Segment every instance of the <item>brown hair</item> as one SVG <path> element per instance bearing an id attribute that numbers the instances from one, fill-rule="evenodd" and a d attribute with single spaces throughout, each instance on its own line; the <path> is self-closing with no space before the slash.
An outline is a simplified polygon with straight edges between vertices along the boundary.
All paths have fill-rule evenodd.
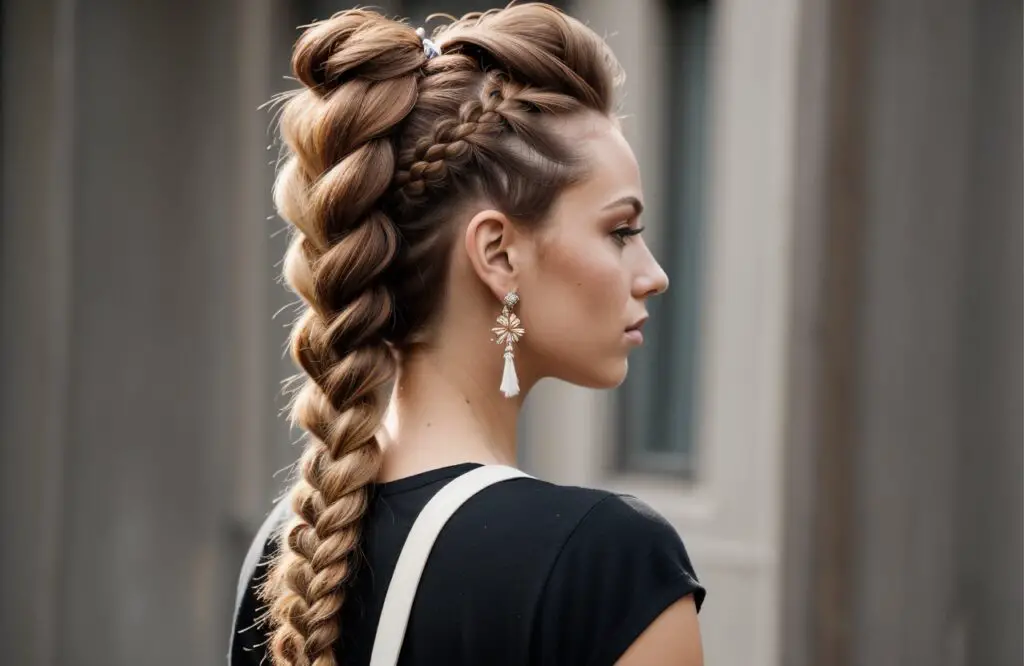
<path id="1" fill-rule="evenodd" d="M 549 118 L 589 110 L 611 115 L 619 68 L 603 41 L 587 27 L 547 5 L 535 3 L 467 15 L 435 32 L 442 54 L 428 59 L 413 27 L 366 10 L 347 10 L 307 28 L 295 46 L 291 67 L 303 87 L 286 98 L 279 125 L 287 153 L 273 188 L 276 208 L 296 229 L 285 259 L 284 278 L 307 306 L 291 333 L 291 354 L 308 378 L 293 400 L 291 418 L 309 434 L 300 465 L 301 475 L 290 496 L 296 516 L 280 535 L 281 549 L 263 591 L 273 628 L 271 650 L 275 664 L 334 666 L 339 613 L 352 574 L 369 487 L 378 473 L 382 456 L 377 438 L 401 351 L 426 341 L 430 315 L 438 310 L 453 237 L 450 218 L 471 200 L 484 200 L 523 225 L 541 221 L 561 190 L 580 177 L 585 167 L 558 137 Z"/>

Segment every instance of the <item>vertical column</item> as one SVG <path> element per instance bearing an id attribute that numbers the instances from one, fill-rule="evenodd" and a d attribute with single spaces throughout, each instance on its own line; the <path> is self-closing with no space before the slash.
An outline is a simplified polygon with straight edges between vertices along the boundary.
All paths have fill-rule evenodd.
<path id="1" fill-rule="evenodd" d="M 958 486 L 959 518 L 954 534 L 959 558 L 962 613 L 962 663 L 968 666 L 1016 666 L 1024 653 L 1024 606 L 1022 572 L 1024 515 L 1024 454 L 1021 411 L 1024 404 L 1022 287 L 1024 198 L 1022 158 L 1022 3 L 978 0 L 975 26 L 977 57 L 970 95 L 975 99 L 969 168 L 971 203 L 962 238 L 966 261 L 962 297 L 964 304 L 957 397 L 965 413 L 959 435 Z"/>
<path id="2" fill-rule="evenodd" d="M 64 551 L 64 486 L 63 457 L 69 430 L 67 384 L 70 370 L 72 238 L 73 177 L 71 170 L 71 135 L 75 110 L 73 68 L 76 45 L 74 22 L 77 3 L 72 0 L 6 0 L 3 5 L 0 108 L 2 112 L 2 214 L 0 218 L 0 391 L 0 594 L 0 641 L 4 646 L 4 659 L 17 664 L 54 664 L 60 652 L 61 571 Z"/>
<path id="3" fill-rule="evenodd" d="M 862 438 L 856 452 L 855 550 L 853 630 L 860 639 L 850 645 L 852 665 L 955 664 L 964 610 L 956 588 L 956 551 L 957 463 L 963 412 L 958 387 L 963 311 L 964 238 L 973 229 L 969 187 L 971 128 L 975 110 L 972 92 L 975 12 L 972 0 L 944 0 L 927 2 L 875 3 L 868 22 L 871 48 L 866 55 L 868 82 L 866 90 L 866 179 L 864 219 L 863 315 L 858 333 L 861 374 L 856 399 L 861 411 L 859 427 Z"/>
<path id="4" fill-rule="evenodd" d="M 822 335 L 826 304 L 830 301 L 822 280 L 831 264 L 822 257 L 832 217 L 829 213 L 832 200 L 825 192 L 833 172 L 826 166 L 838 156 L 831 146 L 836 133 L 828 111 L 833 110 L 837 86 L 849 85 L 849 80 L 834 75 L 838 43 L 831 30 L 834 0 L 805 0 L 802 4 L 798 52 L 798 82 L 795 122 L 800 129 L 795 138 L 794 204 L 792 269 L 789 277 L 792 302 L 787 374 L 787 433 L 783 447 L 785 463 L 783 490 L 784 541 L 782 547 L 780 617 L 781 663 L 790 666 L 812 666 L 830 661 L 820 659 L 823 649 L 815 641 L 834 640 L 821 634 L 819 605 L 822 588 L 817 579 L 821 574 L 822 554 L 816 554 L 825 543 L 816 537 L 813 527 L 816 515 L 829 514 L 819 497 L 826 484 L 816 469 L 819 454 L 837 444 L 822 437 L 822 390 L 826 365 L 829 361 L 828 336 Z"/>
<path id="5" fill-rule="evenodd" d="M 820 344 L 813 355 L 816 377 L 816 431 L 818 451 L 811 459 L 816 481 L 816 495 L 810 517 L 814 550 L 810 590 L 814 612 L 808 617 L 813 637 L 812 662 L 848 666 L 851 658 L 855 563 L 858 550 L 855 511 L 856 453 L 861 444 L 859 385 L 861 309 L 864 255 L 864 230 L 866 165 L 864 152 L 867 27 L 872 8 L 870 3 L 854 0 L 837 0 L 831 4 L 824 29 L 833 46 L 828 65 L 830 87 L 826 112 L 827 142 L 823 188 L 825 202 L 819 259 L 821 263 L 819 312 Z"/>

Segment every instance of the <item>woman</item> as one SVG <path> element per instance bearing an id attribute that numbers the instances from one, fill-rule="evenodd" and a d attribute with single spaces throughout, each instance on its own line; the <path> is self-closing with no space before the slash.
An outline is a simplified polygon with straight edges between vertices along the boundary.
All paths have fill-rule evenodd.
<path id="1" fill-rule="evenodd" d="M 289 153 L 275 181 L 275 205 L 296 231 L 285 260 L 284 276 L 308 306 L 293 331 L 290 349 L 308 378 L 292 403 L 292 418 L 309 434 L 296 486 L 265 522 L 242 572 L 230 663 L 327 666 L 368 663 L 391 573 L 415 518 L 439 488 L 482 465 L 515 464 L 516 421 L 524 396 L 541 377 L 554 377 L 593 388 L 613 388 L 625 378 L 628 352 L 641 343 L 646 299 L 664 291 L 669 281 L 639 235 L 643 195 L 636 161 L 613 116 L 618 65 L 602 40 L 585 26 L 544 4 L 526 4 L 454 21 L 429 40 L 407 25 L 364 10 L 346 11 L 308 28 L 295 47 L 292 68 L 304 87 L 285 102 L 279 125 Z M 519 477 L 484 489 L 455 513 L 434 545 L 417 589 L 401 653 L 401 664 L 700 665 L 702 660 L 696 614 L 704 596 L 679 537 L 663 519 L 633 498 Z"/>

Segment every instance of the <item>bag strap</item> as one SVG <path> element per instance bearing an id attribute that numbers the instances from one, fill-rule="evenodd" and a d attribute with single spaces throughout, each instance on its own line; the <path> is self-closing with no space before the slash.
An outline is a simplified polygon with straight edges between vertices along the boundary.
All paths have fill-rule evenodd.
<path id="1" fill-rule="evenodd" d="M 371 654 L 370 666 L 396 666 L 400 653 L 417 588 L 429 554 L 441 530 L 454 513 L 469 499 L 487 487 L 502 481 L 530 476 L 512 466 L 488 465 L 471 470 L 448 483 L 429 500 L 414 522 L 401 551 L 386 594 Z"/>

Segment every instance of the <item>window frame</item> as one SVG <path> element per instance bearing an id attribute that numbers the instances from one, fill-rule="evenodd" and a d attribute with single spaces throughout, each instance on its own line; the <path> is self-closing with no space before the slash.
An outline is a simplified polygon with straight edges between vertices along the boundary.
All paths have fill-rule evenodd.
<path id="1" fill-rule="evenodd" d="M 672 286 L 667 293 L 648 302 L 651 318 L 649 344 L 633 354 L 630 375 L 617 395 L 619 445 L 614 464 L 620 472 L 679 476 L 692 479 L 697 472 L 700 452 L 697 448 L 701 335 L 701 297 L 704 289 L 703 262 L 710 166 L 707 157 L 711 100 L 713 96 L 710 55 L 714 5 L 708 0 L 676 0 L 664 4 L 670 37 L 667 41 L 668 67 L 664 70 L 666 112 L 662 123 L 669 147 L 659 174 L 663 181 L 664 207 L 659 224 L 663 227 L 660 254 Z M 669 446 L 653 448 L 659 442 Z"/>

